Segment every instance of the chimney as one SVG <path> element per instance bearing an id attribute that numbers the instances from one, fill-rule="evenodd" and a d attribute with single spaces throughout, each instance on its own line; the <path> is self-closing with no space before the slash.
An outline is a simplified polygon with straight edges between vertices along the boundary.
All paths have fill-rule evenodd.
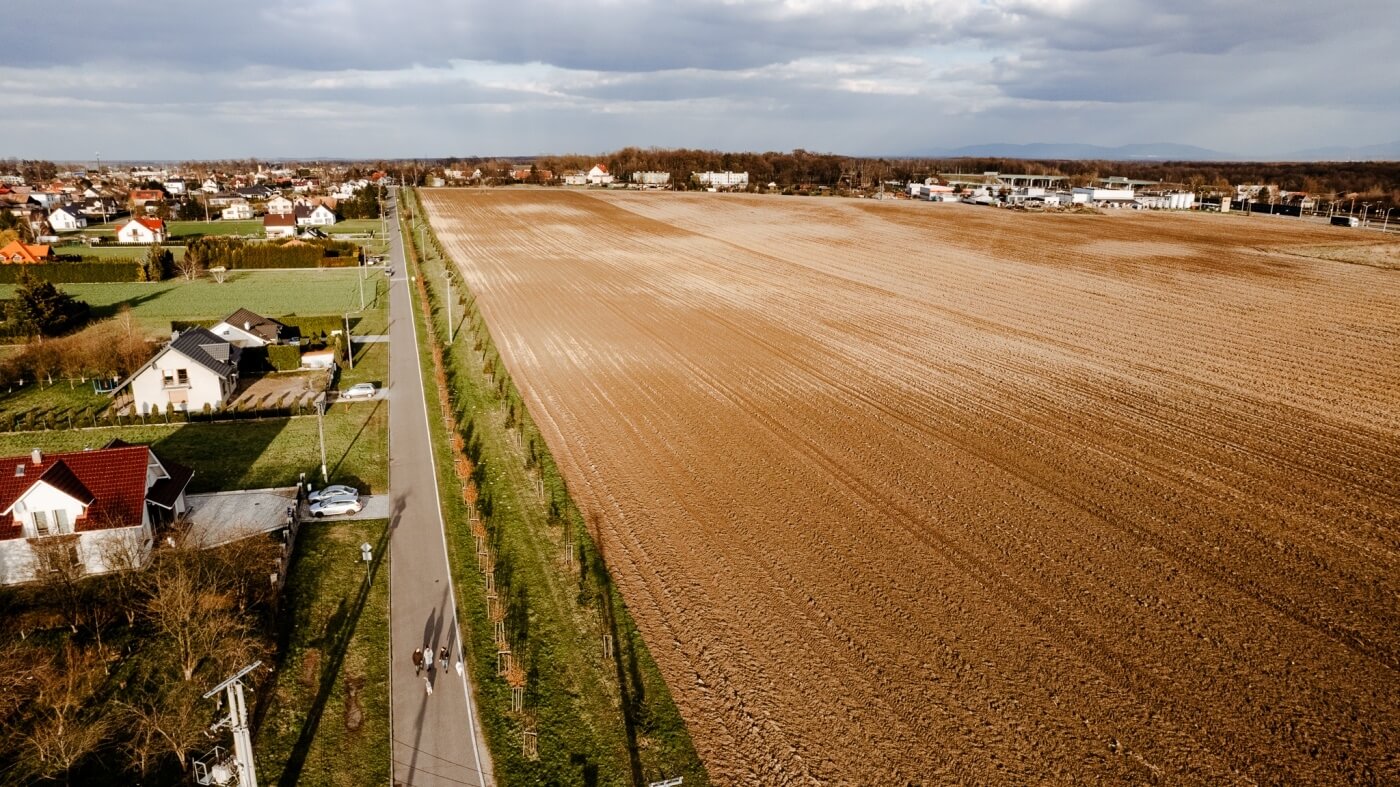
<path id="1" fill-rule="evenodd" d="M 243 325 L 244 330 L 246 331 L 250 330 L 251 326 L 251 325 L 250 321 L 245 321 Z"/>
<path id="2" fill-rule="evenodd" d="M 171 335 L 171 340 L 172 342 L 179 338 L 180 332 L 176 330 L 172 330 Z"/>
<path id="3" fill-rule="evenodd" d="M 37 448 L 33 448 L 31 454 L 31 460 L 34 465 L 41 465 L 43 462 L 43 455 L 41 449 Z"/>

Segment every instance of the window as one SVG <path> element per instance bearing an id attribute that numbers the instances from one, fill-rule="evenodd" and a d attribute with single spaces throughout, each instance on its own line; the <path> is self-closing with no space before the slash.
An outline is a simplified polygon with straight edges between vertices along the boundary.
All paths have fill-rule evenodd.
<path id="1" fill-rule="evenodd" d="M 47 512 L 41 511 L 35 511 L 33 514 L 33 519 L 37 536 L 45 536 L 50 535 L 51 531 Z"/>
<path id="2" fill-rule="evenodd" d="M 71 533 L 72 529 L 67 510 L 61 509 L 57 509 L 52 512 L 56 531 L 59 533 Z"/>
<path id="3" fill-rule="evenodd" d="M 167 387 L 172 387 L 175 383 L 175 374 L 173 370 L 162 370 L 163 384 Z"/>
<path id="4" fill-rule="evenodd" d="M 188 373 L 186 369 L 177 369 L 178 383 L 181 385 L 188 385 L 189 383 Z"/>

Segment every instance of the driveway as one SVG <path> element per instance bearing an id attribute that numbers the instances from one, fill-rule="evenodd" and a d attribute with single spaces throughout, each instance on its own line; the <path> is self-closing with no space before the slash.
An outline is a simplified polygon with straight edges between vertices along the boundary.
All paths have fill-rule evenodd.
<path id="1" fill-rule="evenodd" d="M 362 495 L 360 499 L 364 506 L 361 511 L 357 513 L 318 518 L 322 521 L 359 520 L 376 519 L 387 519 L 390 515 L 390 497 L 386 495 Z M 315 519 L 309 512 L 309 504 L 304 504 L 302 511 L 303 519 Z"/>
<path id="2" fill-rule="evenodd" d="M 198 548 L 210 548 L 264 533 L 271 532 L 287 526 L 287 513 L 296 503 L 296 486 L 288 487 L 186 495 L 189 508 L 186 516 L 189 526 L 186 538 Z"/>

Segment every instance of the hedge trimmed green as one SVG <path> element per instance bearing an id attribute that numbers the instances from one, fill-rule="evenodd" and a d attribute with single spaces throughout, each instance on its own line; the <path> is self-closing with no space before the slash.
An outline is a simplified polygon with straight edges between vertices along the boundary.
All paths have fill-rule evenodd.
<path id="1" fill-rule="evenodd" d="M 301 365 L 301 352 L 299 347 L 294 345 L 268 345 L 266 349 L 267 361 L 275 371 L 291 371 L 299 369 Z"/>
<path id="2" fill-rule="evenodd" d="M 41 281 L 56 283 L 127 282 L 138 281 L 138 271 L 142 266 L 138 260 L 126 261 L 105 260 L 92 262 L 67 262 L 6 265 L 0 266 L 0 284 L 17 284 L 22 271 Z"/>

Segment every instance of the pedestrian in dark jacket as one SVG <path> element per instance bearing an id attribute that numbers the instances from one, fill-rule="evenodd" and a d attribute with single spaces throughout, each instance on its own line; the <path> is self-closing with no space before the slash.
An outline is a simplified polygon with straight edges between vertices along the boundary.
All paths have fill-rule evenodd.
<path id="1" fill-rule="evenodd" d="M 420 674 L 423 667 L 424 660 L 423 649 L 416 649 L 413 653 L 412 660 L 415 667 L 415 675 Z"/>
<path id="2" fill-rule="evenodd" d="M 439 653 L 441 669 L 445 672 L 448 668 L 449 649 L 444 645 L 440 650 L 440 655 Z"/>

